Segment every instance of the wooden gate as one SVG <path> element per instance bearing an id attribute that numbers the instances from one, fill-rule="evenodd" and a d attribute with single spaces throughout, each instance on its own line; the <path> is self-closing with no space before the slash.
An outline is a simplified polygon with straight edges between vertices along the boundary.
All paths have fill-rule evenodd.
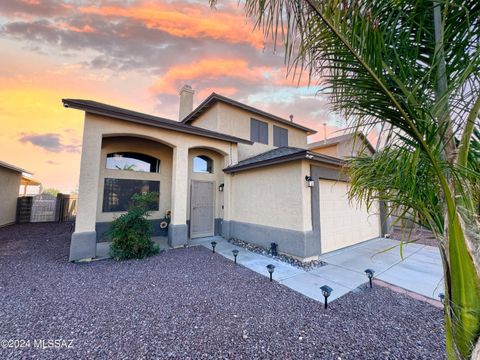
<path id="1" fill-rule="evenodd" d="M 56 218 L 57 210 L 57 196 L 52 195 L 48 194 L 41 194 L 33 197 L 32 202 L 31 214 L 30 218 L 30 222 L 52 222 L 57 221 L 57 216 Z"/>

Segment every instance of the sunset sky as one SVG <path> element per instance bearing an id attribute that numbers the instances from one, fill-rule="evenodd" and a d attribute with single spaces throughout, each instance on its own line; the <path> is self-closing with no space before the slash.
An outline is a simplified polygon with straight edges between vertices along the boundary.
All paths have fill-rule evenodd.
<path id="1" fill-rule="evenodd" d="M 183 84 L 189 84 L 196 90 L 194 107 L 213 91 L 286 118 L 292 113 L 296 122 L 321 130 L 323 122 L 328 121 L 328 132 L 343 125 L 337 116 L 329 112 L 325 98 L 315 95 L 319 87 L 308 87 L 304 80 L 300 84 L 285 76 L 282 47 L 275 53 L 271 41 L 265 42 L 261 33 L 253 30 L 253 22 L 246 19 L 243 8 L 237 6 L 237 1 L 219 1 L 216 9 L 211 9 L 207 1 L 104 1 L 82 0 L 59 1 L 51 0 L 0 0 L 0 160 L 29 170 L 46 187 L 54 187 L 66 192 L 74 191 L 78 184 L 83 122 L 83 112 L 62 108 L 61 98 L 76 98 L 89 99 L 177 120 L 178 116 L 178 91 Z M 323 137 L 323 130 L 315 137 L 311 141 Z"/>

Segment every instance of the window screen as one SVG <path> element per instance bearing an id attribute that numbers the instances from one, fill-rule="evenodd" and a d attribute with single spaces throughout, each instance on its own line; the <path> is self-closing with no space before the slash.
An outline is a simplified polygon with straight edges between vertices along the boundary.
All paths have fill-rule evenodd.
<path id="1" fill-rule="evenodd" d="M 132 196 L 137 193 L 152 192 L 159 194 L 160 182 L 156 181 L 139 180 L 104 178 L 103 212 L 107 212 L 128 211 L 132 204 Z M 157 202 L 151 206 L 150 210 L 155 211 L 159 211 L 159 202 L 157 197 Z"/>
<path id="2" fill-rule="evenodd" d="M 251 119 L 251 140 L 255 142 L 263 143 L 264 144 L 268 144 L 268 125 L 266 122 L 258 121 L 260 120 Z"/>
<path id="3" fill-rule="evenodd" d="M 287 146 L 288 146 L 288 130 L 280 127 L 274 126 L 273 128 L 274 146 L 280 147 Z"/>

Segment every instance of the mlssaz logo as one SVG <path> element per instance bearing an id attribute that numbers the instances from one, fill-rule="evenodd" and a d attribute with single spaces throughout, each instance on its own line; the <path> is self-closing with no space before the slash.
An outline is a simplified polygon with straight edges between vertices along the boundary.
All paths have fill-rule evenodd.
<path id="1" fill-rule="evenodd" d="M 73 340 L 53 339 L 35 339 L 34 342 L 34 346 L 35 348 L 44 349 L 69 349 L 73 348 Z"/>

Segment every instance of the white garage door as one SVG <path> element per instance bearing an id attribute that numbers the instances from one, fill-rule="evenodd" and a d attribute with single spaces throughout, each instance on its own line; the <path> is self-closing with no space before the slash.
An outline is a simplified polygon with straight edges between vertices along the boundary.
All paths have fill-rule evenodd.
<path id="1" fill-rule="evenodd" d="M 319 179 L 320 220 L 321 244 L 322 254 L 331 251 L 377 237 L 380 235 L 380 220 L 378 207 L 372 207 L 369 214 L 367 211 L 365 205 L 360 206 L 356 201 L 349 202 L 347 195 L 349 184 L 344 182 L 339 182 Z"/>

